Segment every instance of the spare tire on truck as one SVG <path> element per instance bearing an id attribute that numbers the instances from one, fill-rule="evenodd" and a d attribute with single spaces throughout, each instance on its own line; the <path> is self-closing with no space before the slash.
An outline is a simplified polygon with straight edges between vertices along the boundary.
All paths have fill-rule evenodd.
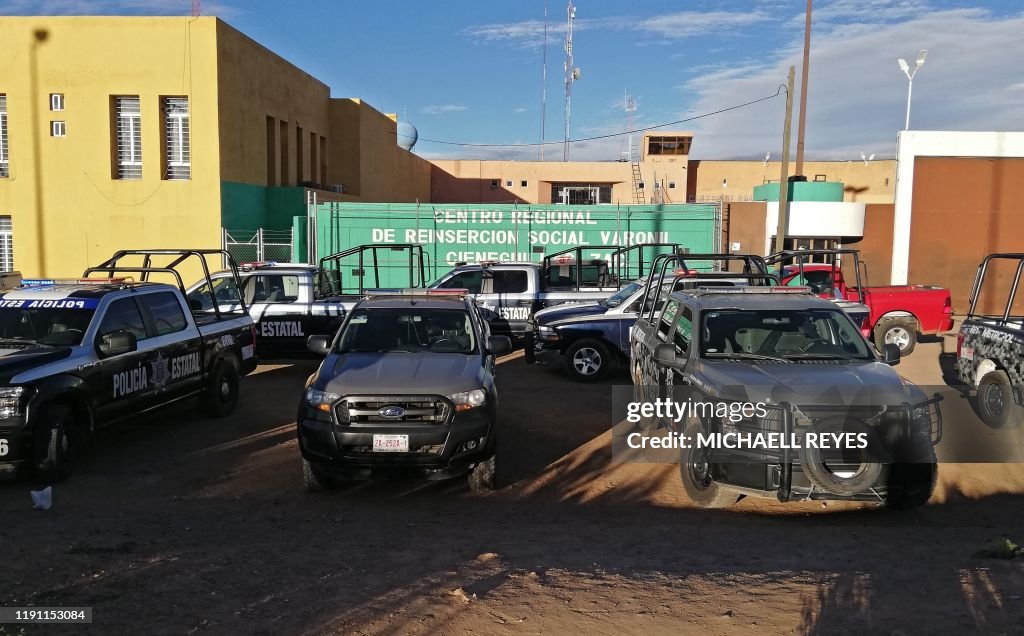
<path id="1" fill-rule="evenodd" d="M 843 496 L 849 496 L 862 493 L 877 485 L 885 467 L 874 447 L 877 439 L 870 427 L 863 421 L 843 416 L 836 416 L 820 419 L 807 429 L 807 433 L 841 433 L 866 434 L 868 441 L 867 447 L 863 449 L 848 448 L 831 450 L 802 444 L 799 453 L 799 460 L 804 473 L 813 485 L 828 493 Z"/>

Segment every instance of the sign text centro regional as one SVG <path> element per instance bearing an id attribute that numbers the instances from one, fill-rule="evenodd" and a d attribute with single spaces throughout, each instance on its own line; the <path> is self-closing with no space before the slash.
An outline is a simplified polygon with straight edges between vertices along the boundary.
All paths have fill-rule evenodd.
<path id="1" fill-rule="evenodd" d="M 716 248 L 715 231 L 719 211 L 716 205 L 603 206 L 497 205 L 444 205 L 332 203 L 318 205 L 317 218 L 320 256 L 365 243 L 410 243 L 423 245 L 435 266 L 486 260 L 519 261 L 539 261 L 543 255 L 578 246 L 595 246 L 592 258 L 607 258 L 607 251 L 598 248 L 611 245 L 627 246 L 645 243 L 680 243 L 694 252 L 710 252 Z"/>

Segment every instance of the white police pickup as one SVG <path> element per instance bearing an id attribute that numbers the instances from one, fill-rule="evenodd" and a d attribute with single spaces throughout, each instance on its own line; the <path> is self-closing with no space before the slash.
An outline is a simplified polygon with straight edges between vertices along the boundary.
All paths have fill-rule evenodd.
<path id="1" fill-rule="evenodd" d="M 0 472 L 6 473 L 27 467 L 43 480 L 56 481 L 68 476 L 80 442 L 97 428 L 193 396 L 200 396 L 207 414 L 224 417 L 233 411 L 238 401 L 240 378 L 256 368 L 254 323 L 247 313 L 218 307 L 217 311 L 192 315 L 181 286 L 145 281 L 151 273 L 168 273 L 170 268 L 146 266 L 126 269 L 121 263 L 126 251 L 97 269 L 87 270 L 86 276 L 104 276 L 70 280 L 24 280 L 22 286 L 0 293 Z M 150 257 L 157 255 L 201 255 L 195 250 L 149 252 Z M 139 283 L 115 275 L 130 271 L 143 277 Z"/>

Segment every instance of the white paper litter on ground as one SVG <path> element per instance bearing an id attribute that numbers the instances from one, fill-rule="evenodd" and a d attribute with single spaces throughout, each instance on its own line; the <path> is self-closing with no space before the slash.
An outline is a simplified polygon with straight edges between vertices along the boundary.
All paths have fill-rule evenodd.
<path id="1" fill-rule="evenodd" d="M 49 510 L 52 506 L 52 487 L 49 486 L 39 491 L 30 491 L 34 509 L 39 510 Z"/>

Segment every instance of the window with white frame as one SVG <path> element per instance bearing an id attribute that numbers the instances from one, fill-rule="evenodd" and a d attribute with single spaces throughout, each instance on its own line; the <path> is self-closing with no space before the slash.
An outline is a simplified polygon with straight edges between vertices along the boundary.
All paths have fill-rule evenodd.
<path id="1" fill-rule="evenodd" d="M 66 136 L 66 121 L 50 121 L 50 135 L 53 137 L 62 137 Z"/>
<path id="2" fill-rule="evenodd" d="M 54 93 L 50 95 L 50 110 L 54 112 L 64 111 L 64 95 L 60 93 Z"/>
<path id="3" fill-rule="evenodd" d="M 169 180 L 190 180 L 190 134 L 189 105 L 187 97 L 164 97 L 162 103 L 164 118 L 164 126 L 165 164 L 164 177 Z"/>
<path id="4" fill-rule="evenodd" d="M 5 94 L 0 94 L 0 177 L 9 177 L 8 134 L 6 96 Z"/>
<path id="5" fill-rule="evenodd" d="M 13 253 L 13 243 L 12 220 L 12 216 L 0 216 L 0 271 L 8 272 L 14 270 Z"/>
<path id="6" fill-rule="evenodd" d="M 140 100 L 138 96 L 118 96 L 114 98 L 115 106 L 116 128 L 116 156 L 117 164 L 116 179 L 140 179 L 142 174 L 141 121 Z"/>

